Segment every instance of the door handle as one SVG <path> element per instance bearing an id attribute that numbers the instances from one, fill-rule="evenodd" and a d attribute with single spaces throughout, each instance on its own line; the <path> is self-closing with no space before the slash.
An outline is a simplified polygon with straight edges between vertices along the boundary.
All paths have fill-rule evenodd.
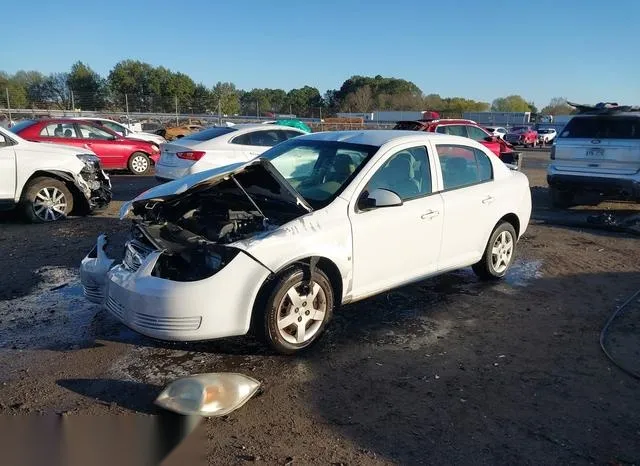
<path id="1" fill-rule="evenodd" d="M 421 215 L 421 219 L 432 219 L 438 216 L 441 213 L 438 211 L 431 210 Z"/>
<path id="2" fill-rule="evenodd" d="M 495 198 L 491 196 L 487 196 L 486 198 L 482 200 L 482 203 L 485 204 L 491 204 L 495 199 Z"/>

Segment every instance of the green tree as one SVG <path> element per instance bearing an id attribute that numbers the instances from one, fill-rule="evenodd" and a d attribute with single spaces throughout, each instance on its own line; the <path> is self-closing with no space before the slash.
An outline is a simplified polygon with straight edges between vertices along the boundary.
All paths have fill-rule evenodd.
<path id="1" fill-rule="evenodd" d="M 9 95 L 9 100 L 8 104 L 13 108 L 24 108 L 28 107 L 28 90 L 20 81 L 15 79 L 15 76 L 11 76 L 5 73 L 0 73 L 0 106 L 7 106 L 7 90 Z"/>
<path id="2" fill-rule="evenodd" d="M 568 104 L 566 98 L 560 97 L 556 97 L 551 99 L 548 105 L 541 110 L 541 113 L 545 115 L 566 115 L 574 113 L 575 109 Z"/>
<path id="3" fill-rule="evenodd" d="M 44 108 L 71 109 L 71 96 L 68 85 L 68 79 L 69 75 L 66 73 L 53 73 L 46 77 L 40 82 L 32 84 L 28 90 L 28 93 L 33 107 Z"/>
<path id="4" fill-rule="evenodd" d="M 212 93 L 204 84 L 200 83 L 195 86 L 192 97 L 192 108 L 194 113 L 202 114 L 210 111 L 214 107 L 212 104 Z"/>
<path id="5" fill-rule="evenodd" d="M 219 107 L 222 114 L 229 115 L 234 115 L 240 113 L 240 94 L 233 83 L 229 82 L 219 82 L 212 88 L 211 96 L 212 110 L 217 113 Z"/>
<path id="6" fill-rule="evenodd" d="M 124 106 L 126 94 L 130 110 L 147 111 L 153 109 L 158 110 L 158 103 L 153 101 L 154 97 L 158 98 L 161 85 L 156 73 L 154 76 L 154 68 L 149 64 L 134 60 L 124 60 L 116 64 L 109 74 L 108 79 L 108 84 L 114 95 L 115 100 L 122 109 Z M 162 106 L 161 110 L 170 110 Z"/>
<path id="7" fill-rule="evenodd" d="M 502 112 L 526 112 L 530 111 L 529 103 L 522 97 L 518 95 L 510 95 L 510 96 L 498 98 L 493 101 L 491 108 L 493 111 Z"/>
<path id="8" fill-rule="evenodd" d="M 105 80 L 87 65 L 79 61 L 72 66 L 67 79 L 68 86 L 73 93 L 75 107 L 85 110 L 88 109 L 93 109 L 97 110 L 102 109 L 106 106 L 107 96 Z"/>
<path id="9" fill-rule="evenodd" d="M 305 87 L 290 90 L 287 94 L 287 100 L 289 104 L 289 109 L 296 115 L 305 117 L 312 116 L 319 108 L 323 106 L 323 101 L 320 93 L 317 88 L 309 86 L 303 86 Z"/>

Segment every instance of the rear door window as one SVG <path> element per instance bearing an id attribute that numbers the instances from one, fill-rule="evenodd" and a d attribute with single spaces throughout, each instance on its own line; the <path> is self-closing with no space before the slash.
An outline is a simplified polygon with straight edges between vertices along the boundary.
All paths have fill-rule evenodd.
<path id="1" fill-rule="evenodd" d="M 40 136 L 45 137 L 70 138 L 75 138 L 77 137 L 74 125 L 70 123 L 53 123 L 45 126 L 40 132 Z"/>
<path id="2" fill-rule="evenodd" d="M 443 177 L 444 189 L 447 190 L 465 187 L 492 180 L 493 178 L 493 171 L 491 162 L 486 154 L 482 151 L 478 149 L 466 146 L 445 144 L 440 144 L 436 146 Z"/>
<path id="3" fill-rule="evenodd" d="M 587 117 L 574 117 L 566 125 L 561 134 L 561 138 L 609 139 L 640 139 L 640 118 L 636 117 L 610 116 L 591 116 Z"/>
<path id="4" fill-rule="evenodd" d="M 466 128 L 468 133 L 468 137 L 477 141 L 484 141 L 486 137 L 490 136 L 488 135 L 490 134 L 485 133 L 482 129 L 472 126 L 467 125 Z"/>
<path id="5" fill-rule="evenodd" d="M 447 125 L 445 126 L 441 126 L 436 129 L 437 132 L 451 135 L 464 137 L 468 137 L 467 127 L 464 125 Z"/>

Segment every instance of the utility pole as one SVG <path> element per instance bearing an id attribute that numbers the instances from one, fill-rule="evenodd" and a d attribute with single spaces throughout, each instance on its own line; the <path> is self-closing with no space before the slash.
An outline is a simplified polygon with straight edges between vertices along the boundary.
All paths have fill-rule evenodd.
<path id="1" fill-rule="evenodd" d="M 71 110 L 74 111 L 75 111 L 75 107 L 74 94 L 72 89 L 70 89 L 71 103 Z"/>
<path id="2" fill-rule="evenodd" d="M 320 125 L 321 131 L 323 131 L 323 127 L 322 112 L 322 107 L 319 107 L 319 115 Z"/>
<path id="3" fill-rule="evenodd" d="M 256 115 L 259 121 L 260 118 L 259 107 L 259 102 L 257 99 L 256 104 Z"/>
<path id="4" fill-rule="evenodd" d="M 179 97 L 175 96 L 175 106 L 176 122 L 176 126 L 179 126 L 178 111 L 178 98 Z"/>
<path id="5" fill-rule="evenodd" d="M 7 86 L 6 90 L 7 106 L 8 114 L 9 122 L 8 120 L 8 124 L 10 127 L 12 120 L 11 109 L 9 95 L 9 90 Z"/>
<path id="6" fill-rule="evenodd" d="M 218 124 L 221 125 L 221 100 L 219 100 L 218 105 Z"/>
<path id="7" fill-rule="evenodd" d="M 293 115 L 292 110 L 292 104 L 290 104 L 290 110 L 289 115 L 291 116 Z"/>
<path id="8" fill-rule="evenodd" d="M 129 111 L 128 100 L 128 96 L 129 95 L 125 94 L 125 102 L 126 108 L 127 122 L 128 126 L 130 122 Z"/>

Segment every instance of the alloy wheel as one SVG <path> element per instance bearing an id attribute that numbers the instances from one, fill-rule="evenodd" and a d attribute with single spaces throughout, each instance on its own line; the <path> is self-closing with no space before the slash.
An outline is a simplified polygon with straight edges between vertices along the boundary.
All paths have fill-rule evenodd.
<path id="1" fill-rule="evenodd" d="M 278 306 L 277 327 L 282 338 L 292 344 L 301 344 L 314 337 L 319 330 L 325 318 L 327 310 L 327 300 L 325 292 L 317 282 L 313 281 L 309 284 L 301 282 L 291 287 L 284 296 Z"/>
<path id="2" fill-rule="evenodd" d="M 64 193 L 55 187 L 45 187 L 38 192 L 33 203 L 34 214 L 40 219 L 46 222 L 54 221 L 58 220 L 66 215 L 67 204 L 67 200 Z"/>
<path id="3" fill-rule="evenodd" d="M 495 272 L 500 274 L 508 268 L 512 259 L 514 248 L 514 244 L 513 237 L 509 231 L 502 231 L 496 239 L 493 245 L 491 255 L 491 263 Z"/>

